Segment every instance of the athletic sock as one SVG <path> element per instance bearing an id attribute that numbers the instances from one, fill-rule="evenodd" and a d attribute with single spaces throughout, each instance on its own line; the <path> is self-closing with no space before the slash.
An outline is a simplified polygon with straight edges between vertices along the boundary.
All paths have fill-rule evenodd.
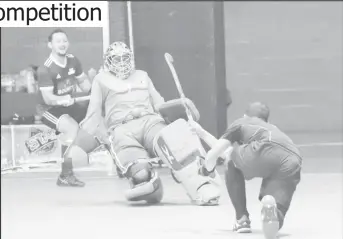
<path id="1" fill-rule="evenodd" d="M 62 145 L 61 152 L 62 150 L 63 161 L 61 167 L 62 165 L 62 170 L 61 175 L 64 176 L 71 174 L 73 172 L 73 168 L 72 159 L 64 155 L 66 151 L 68 148 L 68 146 Z"/>
<path id="2" fill-rule="evenodd" d="M 68 148 L 68 146 L 62 145 L 61 148 L 61 154 L 63 157 L 65 153 Z"/>
<path id="3" fill-rule="evenodd" d="M 72 173 L 73 173 L 73 169 L 72 160 L 71 158 L 64 158 L 64 162 L 62 164 L 62 170 L 61 174 L 64 176 L 68 175 Z"/>

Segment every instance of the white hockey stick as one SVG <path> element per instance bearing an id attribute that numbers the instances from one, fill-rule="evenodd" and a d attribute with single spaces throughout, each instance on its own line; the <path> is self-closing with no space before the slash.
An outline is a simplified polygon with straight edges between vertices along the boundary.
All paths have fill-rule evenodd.
<path id="1" fill-rule="evenodd" d="M 81 102 L 85 101 L 90 100 L 90 95 L 86 95 L 88 96 L 77 97 L 73 99 L 75 99 L 75 102 Z"/>
<path id="2" fill-rule="evenodd" d="M 75 101 L 76 102 L 81 102 L 85 101 L 90 100 L 90 96 L 88 95 L 89 96 L 85 96 L 73 98 Z M 58 104 L 62 105 L 67 103 L 70 101 L 66 100 L 60 100 L 62 101 L 58 101 Z"/>
<path id="3" fill-rule="evenodd" d="M 180 96 L 181 101 L 185 108 L 187 116 L 189 120 L 194 121 L 193 117 L 189 109 L 186 104 L 185 100 L 186 98 L 184 93 L 180 82 L 174 66 L 173 64 L 174 60 L 170 53 L 165 53 L 165 59 L 168 65 L 173 77 L 175 83 Z"/>
<path id="4" fill-rule="evenodd" d="M 211 171 L 216 167 L 217 161 L 219 157 L 224 158 L 222 159 L 227 160 L 230 156 L 233 150 L 233 148 L 231 144 L 228 140 L 224 139 L 218 139 L 211 134 L 200 126 L 201 125 L 195 122 L 195 126 L 194 127 L 198 135 L 211 149 L 207 154 L 206 161 L 205 159 L 204 167 L 208 170 L 206 171 Z"/>
<path id="5" fill-rule="evenodd" d="M 211 148 L 207 153 L 205 159 L 204 166 L 208 172 L 213 171 L 217 165 L 218 158 L 224 156 L 225 158 L 227 154 L 228 157 L 230 152 L 231 154 L 232 149 L 231 144 L 228 140 L 223 139 L 219 139 L 216 144 L 211 147 Z"/>
<path id="6" fill-rule="evenodd" d="M 213 171 L 216 166 L 219 157 L 224 157 L 224 158 L 232 152 L 232 148 L 230 142 L 226 140 L 222 139 L 217 140 L 217 139 L 205 130 L 201 128 L 204 134 L 198 134 L 200 138 L 202 138 L 211 148 L 206 155 L 204 164 L 205 168 L 209 171 Z M 182 102 L 185 108 L 187 116 L 189 120 L 194 122 L 192 115 L 187 106 L 185 100 L 186 98 L 184 93 L 179 79 L 173 64 L 174 60 L 170 53 L 165 53 L 165 59 L 169 67 L 171 72 L 178 91 Z M 196 131 L 198 129 L 194 128 Z"/>

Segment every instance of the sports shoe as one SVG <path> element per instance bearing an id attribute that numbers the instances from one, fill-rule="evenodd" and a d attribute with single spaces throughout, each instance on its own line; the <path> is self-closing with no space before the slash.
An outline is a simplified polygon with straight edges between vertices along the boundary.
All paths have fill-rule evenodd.
<path id="1" fill-rule="evenodd" d="M 251 222 L 247 216 L 243 216 L 241 219 L 237 220 L 233 227 L 233 231 L 239 233 L 250 233 L 252 232 L 251 227 Z"/>
<path id="2" fill-rule="evenodd" d="M 261 200 L 262 204 L 261 216 L 263 232 L 266 239 L 275 239 L 278 233 L 279 227 L 279 223 L 277 211 L 277 205 L 273 196 L 268 195 L 263 197 L 262 202 Z"/>
<path id="3" fill-rule="evenodd" d="M 277 205 L 275 200 L 273 196 L 267 195 L 263 197 L 261 201 L 262 203 L 261 217 L 262 221 L 266 222 L 277 221 L 278 221 L 277 209 Z"/>
<path id="4" fill-rule="evenodd" d="M 85 185 L 85 183 L 76 178 L 74 174 L 73 173 L 66 175 L 62 175 L 62 174 L 58 177 L 57 184 L 58 186 L 65 187 L 84 187 Z"/>

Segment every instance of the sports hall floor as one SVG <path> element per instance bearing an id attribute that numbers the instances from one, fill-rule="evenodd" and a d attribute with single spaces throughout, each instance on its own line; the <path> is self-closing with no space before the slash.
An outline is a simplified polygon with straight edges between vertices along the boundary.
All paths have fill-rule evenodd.
<path id="1" fill-rule="evenodd" d="M 139 203 L 129 204 L 125 200 L 122 192 L 126 189 L 127 183 L 116 176 L 109 176 L 104 172 L 77 172 L 80 178 L 84 180 L 87 184 L 85 188 L 58 188 L 55 184 L 58 172 L 40 173 L 21 173 L 2 175 L 1 182 L 1 229 L 2 239 L 71 239 L 142 238 L 158 239 L 177 238 L 199 239 L 204 238 L 216 239 L 243 238 L 263 238 L 259 216 L 260 205 L 257 199 L 258 192 L 261 181 L 257 179 L 247 182 L 248 208 L 251 214 L 253 233 L 237 235 L 231 232 L 231 228 L 234 221 L 234 213 L 224 186 L 220 205 L 216 207 L 200 207 L 191 205 L 181 186 L 175 183 L 169 175 L 162 168 L 162 178 L 165 190 L 165 196 L 162 204 L 155 206 L 145 206 Z M 343 196 L 342 151 L 342 135 L 329 134 L 313 135 L 293 135 L 294 141 L 300 144 L 304 157 L 304 168 L 301 182 L 294 196 L 291 208 L 287 216 L 284 227 L 280 232 L 280 238 L 305 239 L 342 239 Z"/>

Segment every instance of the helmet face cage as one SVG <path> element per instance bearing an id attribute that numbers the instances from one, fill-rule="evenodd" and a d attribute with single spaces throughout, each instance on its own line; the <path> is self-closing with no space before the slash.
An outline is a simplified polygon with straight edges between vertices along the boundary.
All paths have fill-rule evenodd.
<path id="1" fill-rule="evenodd" d="M 111 72 L 117 77 L 121 79 L 126 79 L 131 73 L 134 69 L 134 65 L 133 54 L 131 50 L 127 47 L 125 43 L 121 42 L 114 42 L 114 43 L 110 45 L 105 54 L 104 59 L 104 63 L 107 68 Z"/>

